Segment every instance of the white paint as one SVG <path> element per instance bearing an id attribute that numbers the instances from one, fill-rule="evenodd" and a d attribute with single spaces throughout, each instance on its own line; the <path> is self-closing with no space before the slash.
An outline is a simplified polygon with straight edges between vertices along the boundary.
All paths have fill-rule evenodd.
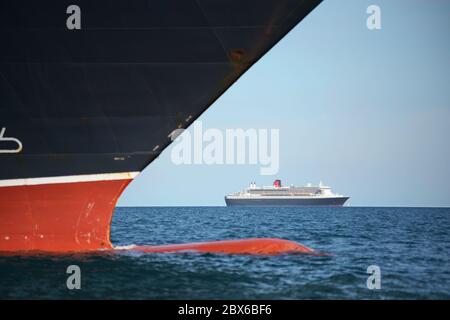
<path id="1" fill-rule="evenodd" d="M 29 185 L 57 184 L 69 183 L 84 182 L 102 181 L 125 180 L 134 179 L 140 172 L 123 172 L 121 173 L 111 173 L 99 174 L 77 175 L 66 176 L 48 177 L 31 178 L 19 179 L 12 179 L 0 180 L 0 187 L 24 186 Z"/>
<path id="2" fill-rule="evenodd" d="M 15 149 L 0 149 L 0 153 L 19 153 L 22 151 L 23 147 L 23 146 L 20 140 L 16 138 L 12 137 L 5 137 L 4 134 L 6 130 L 6 129 L 4 126 L 0 131 L 0 142 L 5 141 L 9 141 L 13 142 L 17 144 L 17 148 Z"/>
<path id="3" fill-rule="evenodd" d="M 136 245 L 134 244 L 130 244 L 132 245 L 119 246 L 115 246 L 114 249 L 117 250 L 130 250 L 136 248 Z"/>

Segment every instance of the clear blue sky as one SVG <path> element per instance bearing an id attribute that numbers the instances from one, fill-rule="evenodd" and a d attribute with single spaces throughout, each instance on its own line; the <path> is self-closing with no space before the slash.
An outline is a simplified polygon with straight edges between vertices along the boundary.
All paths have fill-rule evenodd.
<path id="1" fill-rule="evenodd" d="M 275 178 L 280 178 L 286 183 L 300 185 L 321 180 L 339 193 L 351 196 L 349 206 L 450 206 L 450 16 L 450 1 L 438 0 L 325 0 L 218 100 L 201 118 L 204 128 L 280 128 L 280 170 L 278 176 L 260 176 L 258 165 L 174 165 L 170 159 L 171 147 L 167 148 L 126 190 L 119 201 L 120 206 L 143 206 L 164 205 L 179 206 L 224 205 L 224 195 L 241 189 L 253 180 L 260 184 L 271 184 Z M 371 3 L 381 7 L 382 30 L 369 31 L 366 26 L 366 9 Z"/>

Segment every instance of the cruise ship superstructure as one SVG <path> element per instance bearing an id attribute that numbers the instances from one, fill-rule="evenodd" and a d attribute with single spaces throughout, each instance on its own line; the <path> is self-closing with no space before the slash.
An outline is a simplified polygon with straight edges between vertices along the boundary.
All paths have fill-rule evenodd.
<path id="1" fill-rule="evenodd" d="M 349 197 L 333 193 L 330 187 L 326 186 L 321 183 L 315 186 L 309 184 L 301 187 L 291 186 L 282 186 L 281 180 L 275 180 L 272 186 L 268 186 L 258 187 L 255 183 L 251 183 L 250 186 L 239 192 L 227 195 L 225 199 L 227 206 L 343 206 Z"/>

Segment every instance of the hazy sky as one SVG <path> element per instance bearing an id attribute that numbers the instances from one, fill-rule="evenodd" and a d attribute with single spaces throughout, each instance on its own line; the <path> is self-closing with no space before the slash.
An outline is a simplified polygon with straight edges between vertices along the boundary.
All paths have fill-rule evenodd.
<path id="1" fill-rule="evenodd" d="M 408 0 L 326 0 L 256 64 L 201 117 L 204 129 L 211 128 L 280 128 L 280 171 L 276 176 L 260 176 L 259 165 L 174 165 L 170 159 L 171 147 L 167 148 L 125 191 L 118 204 L 123 206 L 168 205 L 224 205 L 224 195 L 245 188 L 251 180 L 265 185 L 280 177 L 286 184 L 327 183 L 336 192 L 350 196 L 349 206 L 450 206 L 450 150 L 449 146 L 450 126 L 450 1 Z M 369 31 L 366 26 L 367 8 L 371 3 L 380 6 L 382 29 Z"/>

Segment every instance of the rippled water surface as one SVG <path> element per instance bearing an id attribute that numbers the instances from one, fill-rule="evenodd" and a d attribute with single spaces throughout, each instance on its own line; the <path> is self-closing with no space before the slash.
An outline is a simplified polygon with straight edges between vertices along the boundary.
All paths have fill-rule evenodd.
<path id="1" fill-rule="evenodd" d="M 450 209 L 428 208 L 232 208 L 219 207 L 154 208 L 116 208 L 112 226 L 112 239 L 115 245 L 180 243 L 198 241 L 258 237 L 274 237 L 292 240 L 329 254 L 325 256 L 295 255 L 267 256 L 234 256 L 190 253 L 180 254 L 105 253 L 63 256 L 0 256 L 0 298 L 65 298 L 212 299 L 352 299 L 418 299 L 450 298 Z M 81 268 L 82 290 L 68 290 L 66 286 L 66 267 L 74 263 Z M 368 265 L 378 265 L 381 270 L 381 290 L 369 290 L 366 285 Z"/>

